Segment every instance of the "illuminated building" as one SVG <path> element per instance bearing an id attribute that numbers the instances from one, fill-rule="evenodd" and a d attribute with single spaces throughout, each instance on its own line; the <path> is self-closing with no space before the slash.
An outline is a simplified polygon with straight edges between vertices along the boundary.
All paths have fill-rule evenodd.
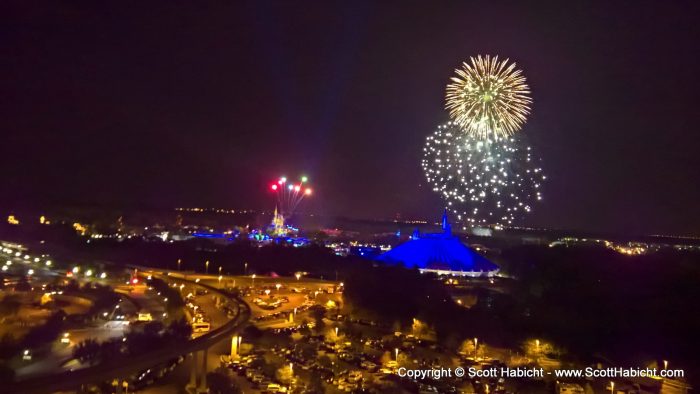
<path id="1" fill-rule="evenodd" d="M 286 235 L 287 231 L 285 227 L 285 220 L 282 214 L 278 212 L 277 207 L 275 209 L 271 226 L 273 235 L 278 236 L 282 236 Z"/>
<path id="2" fill-rule="evenodd" d="M 451 227 L 445 210 L 442 220 L 442 233 L 422 234 L 416 230 L 410 240 L 399 245 L 389 251 L 378 256 L 376 260 L 391 264 L 402 264 L 408 268 L 417 268 L 422 272 L 433 272 L 438 274 L 470 276 L 492 276 L 498 272 L 499 267 L 474 251 L 460 241 L 458 237 L 454 236 L 451 231 Z"/>

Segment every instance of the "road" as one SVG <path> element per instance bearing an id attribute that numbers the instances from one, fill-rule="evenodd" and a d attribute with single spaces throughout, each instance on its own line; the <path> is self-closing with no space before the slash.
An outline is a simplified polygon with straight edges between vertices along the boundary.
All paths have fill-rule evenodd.
<path id="1" fill-rule="evenodd" d="M 323 289 L 329 290 L 334 287 L 334 283 L 325 281 L 289 278 L 256 277 L 224 276 L 219 280 L 218 276 L 208 275 L 201 275 L 190 273 L 185 274 L 173 272 L 171 277 L 186 278 L 190 281 L 199 280 L 199 283 L 221 289 L 233 287 L 246 287 L 253 286 L 260 291 L 266 288 L 270 289 L 270 294 L 274 296 L 285 296 L 289 298 L 289 302 L 272 311 L 261 309 L 254 304 L 253 299 L 261 296 L 260 294 L 243 297 L 244 301 L 250 306 L 251 314 L 251 322 L 256 317 L 282 311 L 286 312 L 284 318 L 256 322 L 255 325 L 261 328 L 276 328 L 297 325 L 306 316 L 302 314 L 297 315 L 296 322 L 289 323 L 287 314 L 296 308 L 300 308 L 306 299 L 304 294 L 292 292 L 292 289 L 308 289 L 308 293 Z M 185 393 L 184 387 L 190 381 L 191 359 L 188 358 L 169 375 L 162 380 L 147 388 L 137 392 L 150 394 Z M 216 308 L 210 295 L 196 296 L 194 301 L 203 309 L 210 320 L 212 327 L 216 327 L 226 321 L 227 317 L 223 312 Z M 230 340 L 224 340 L 209 347 L 207 364 L 209 372 L 215 369 L 220 365 L 220 355 L 230 354 Z M 256 392 L 245 379 L 237 379 L 238 383 L 245 392 Z M 319 300 L 326 302 L 330 297 L 337 300 L 338 296 L 319 293 Z M 278 282 L 281 286 L 279 292 L 275 286 Z M 192 291 L 185 288 L 183 294 Z"/>
<path id="2" fill-rule="evenodd" d="M 246 305 L 232 300 L 238 307 L 238 313 L 234 319 L 228 320 L 218 328 L 201 337 L 188 341 L 178 347 L 161 349 L 136 357 L 132 357 L 127 360 L 114 360 L 106 362 L 97 366 L 66 373 L 19 382 L 11 387 L 11 391 L 29 394 L 50 391 L 70 390 L 78 385 L 106 381 L 110 380 L 116 377 L 127 377 L 168 360 L 202 349 L 210 348 L 225 340 L 230 340 L 231 335 L 239 330 L 245 323 L 250 315 Z"/>

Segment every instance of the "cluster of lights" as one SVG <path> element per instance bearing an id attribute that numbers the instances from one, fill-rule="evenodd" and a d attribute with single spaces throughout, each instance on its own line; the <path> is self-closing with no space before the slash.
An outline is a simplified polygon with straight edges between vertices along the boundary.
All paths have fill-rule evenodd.
<path id="1" fill-rule="evenodd" d="M 520 130 L 524 124 L 530 111 L 529 106 L 532 102 L 529 88 L 521 71 L 515 68 L 517 64 L 498 60 L 498 57 L 487 56 L 470 57 L 470 62 L 464 62 L 461 69 L 455 70 L 457 76 L 453 77 L 446 90 L 446 107 L 449 111 L 451 118 L 473 137 L 482 139 L 505 138 Z"/>
<path id="2" fill-rule="evenodd" d="M 80 223 L 76 222 L 74 224 L 73 222 L 73 227 L 76 232 L 80 233 L 80 235 L 84 236 L 88 230 L 86 226 Z"/>
<path id="3" fill-rule="evenodd" d="M 103 272 L 98 275 L 92 269 L 88 269 L 84 272 L 84 276 L 88 278 L 93 277 L 101 279 L 106 279 L 107 277 L 107 273 Z M 78 266 L 74 266 L 70 271 L 66 272 L 66 276 L 69 277 L 73 277 L 81 272 L 81 268 Z"/>
<path id="4" fill-rule="evenodd" d="M 603 241 L 606 247 L 624 255 L 641 255 L 647 253 L 648 248 L 645 244 L 639 243 L 630 242 L 626 244 L 618 244 L 608 241 Z"/>
<path id="5" fill-rule="evenodd" d="M 428 183 L 443 197 L 449 210 L 455 213 L 461 222 L 471 225 L 495 224 L 500 225 L 511 224 L 519 217 L 531 211 L 531 203 L 542 198 L 540 190 L 542 183 L 546 178 L 531 152 L 531 148 L 515 137 L 504 139 L 489 139 L 481 140 L 461 131 L 461 126 L 452 121 L 438 127 L 436 131 L 426 139 L 422 164 Z"/>
<path id="6" fill-rule="evenodd" d="M 24 264 L 32 264 L 39 265 L 41 262 L 43 257 L 47 257 L 47 255 L 43 255 L 40 257 L 33 257 L 28 254 L 24 254 L 20 251 L 16 251 L 11 248 L 5 247 L 1 247 L 0 252 L 5 254 L 9 257 L 21 258 Z M 0 266 L 0 270 L 4 271 L 8 271 L 13 262 L 9 258 L 1 268 Z M 54 263 L 50 260 L 45 260 L 44 263 L 46 267 L 51 267 Z M 31 276 L 35 273 L 35 269 L 28 269 L 27 274 Z M 15 248 L 21 248 L 23 249 L 21 245 L 16 245 Z"/>
<path id="7" fill-rule="evenodd" d="M 242 214 L 255 213 L 255 210 L 240 210 L 220 208 L 199 208 L 197 207 L 193 208 L 179 207 L 174 209 L 175 211 L 186 212 L 196 212 L 200 213 L 207 212 L 217 213 L 232 214 L 237 214 L 235 213 Z"/>
<path id="8" fill-rule="evenodd" d="M 639 246 L 625 246 L 617 245 L 612 248 L 619 253 L 627 255 L 641 255 L 646 253 L 647 252 L 646 248 Z"/>
<path id="9" fill-rule="evenodd" d="M 427 220 L 415 219 L 410 219 L 404 220 L 394 219 L 393 221 L 394 223 L 411 224 L 428 224 L 428 222 Z"/>

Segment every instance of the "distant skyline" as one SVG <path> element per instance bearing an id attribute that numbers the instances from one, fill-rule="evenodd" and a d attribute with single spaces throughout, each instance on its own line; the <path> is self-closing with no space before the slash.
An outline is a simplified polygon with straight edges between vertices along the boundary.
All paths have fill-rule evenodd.
<path id="1" fill-rule="evenodd" d="M 442 2 L 439 7 L 426 2 L 249 2 L 221 5 L 186 5 L 160 2 L 128 6 L 123 3 L 4 3 L 0 28 L 0 128 L 3 137 L 0 146 L 0 206 L 4 210 L 85 204 L 120 206 L 253 208 L 271 210 L 275 203 L 267 185 L 279 176 L 309 175 L 315 192 L 302 209 L 322 214 L 363 218 L 437 218 L 443 203 L 427 186 L 420 164 L 424 139 L 449 117 L 444 107 L 444 90 L 454 69 L 471 55 L 490 54 L 514 60 L 526 75 L 533 95 L 532 113 L 524 129 L 548 176 L 541 203 L 517 225 L 634 234 L 700 235 L 699 136 L 700 113 L 697 109 L 700 28 L 696 22 L 700 5 L 693 2 L 654 2 L 536 3 Z"/>

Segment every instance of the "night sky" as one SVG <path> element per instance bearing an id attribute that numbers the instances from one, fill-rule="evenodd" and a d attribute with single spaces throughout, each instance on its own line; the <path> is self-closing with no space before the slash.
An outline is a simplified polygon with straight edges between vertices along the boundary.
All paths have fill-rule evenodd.
<path id="1" fill-rule="evenodd" d="M 304 208 L 322 214 L 369 218 L 436 218 L 443 204 L 426 185 L 420 165 L 423 141 L 446 116 L 443 91 L 454 69 L 470 55 L 497 54 L 515 61 L 522 68 L 533 91 L 533 112 L 524 128 L 549 177 L 542 202 L 520 224 L 635 234 L 700 234 L 699 78 L 700 65 L 699 2 L 521 2 L 505 3 L 372 1 L 256 2 L 197 7 L 188 2 L 45 2 L 22 1 L 0 5 L 0 57 L 1 203 L 5 210 L 74 204 L 102 204 L 114 206 L 270 208 L 274 204 L 266 186 L 276 176 L 309 174 L 316 192 Z"/>

